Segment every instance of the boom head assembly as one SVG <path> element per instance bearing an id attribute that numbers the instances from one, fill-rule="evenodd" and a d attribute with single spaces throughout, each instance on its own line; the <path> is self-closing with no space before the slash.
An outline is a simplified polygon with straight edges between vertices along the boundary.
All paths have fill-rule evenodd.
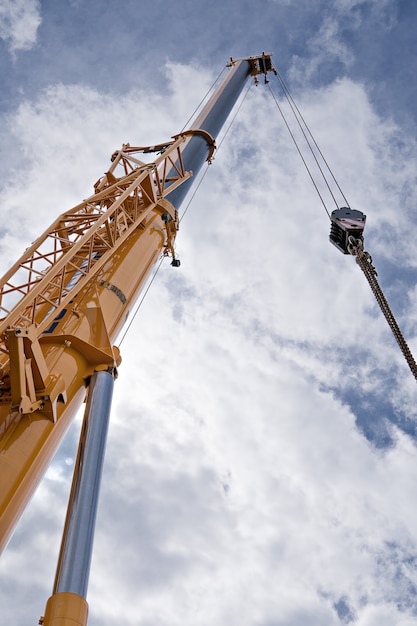
<path id="1" fill-rule="evenodd" d="M 272 72 L 277 76 L 277 71 L 272 63 L 272 57 L 271 53 L 263 53 L 259 56 L 247 57 L 244 60 L 248 61 L 250 65 L 250 73 L 254 78 L 255 85 L 259 83 L 258 75 L 263 74 L 264 76 L 264 82 L 268 84 L 267 73 Z M 230 57 L 230 61 L 227 66 L 232 66 L 238 61 Z"/>
<path id="2" fill-rule="evenodd" d="M 331 213 L 331 229 L 329 238 L 331 243 L 337 247 L 343 254 L 350 254 L 348 249 L 349 241 L 349 237 L 352 236 L 356 239 L 363 241 L 363 232 L 366 220 L 366 216 L 361 211 L 351 209 L 347 207 L 343 207 L 335 210 Z"/>

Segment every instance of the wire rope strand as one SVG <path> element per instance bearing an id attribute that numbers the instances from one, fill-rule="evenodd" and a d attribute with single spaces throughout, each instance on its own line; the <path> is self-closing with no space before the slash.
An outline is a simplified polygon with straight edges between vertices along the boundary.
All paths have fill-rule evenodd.
<path id="1" fill-rule="evenodd" d="M 236 108 L 236 111 L 232 118 L 230 123 L 226 129 L 226 130 L 219 144 L 218 149 L 221 146 L 229 132 L 246 99 L 247 96 L 253 85 L 252 81 L 247 88 L 241 100 L 241 101 Z"/>
<path id="2" fill-rule="evenodd" d="M 151 278 L 137 306 L 130 321 L 123 334 L 119 342 L 118 347 L 119 349 L 134 321 L 137 314 L 145 298 L 148 293 L 151 286 L 154 281 L 161 266 L 165 257 L 162 257 L 159 262 L 154 273 Z"/>
<path id="3" fill-rule="evenodd" d="M 312 133 L 306 121 L 292 96 L 290 91 L 283 78 L 281 74 L 277 70 L 277 76 L 280 82 L 282 88 L 288 100 L 290 100 L 294 107 L 299 117 L 303 123 L 317 150 L 321 158 L 332 178 L 344 200 L 347 206 L 350 207 L 350 205 L 344 193 L 329 164 L 321 150 Z"/>
<path id="4" fill-rule="evenodd" d="M 232 126 L 238 114 L 241 109 L 250 89 L 253 84 L 250 84 L 245 93 L 235 113 L 225 131 L 223 136 L 220 141 L 216 149 L 216 154 L 218 154 L 219 150 L 222 145 Z M 181 223 L 191 204 L 203 181 L 210 167 L 210 163 L 207 163 L 205 168 L 184 210 L 180 219 L 180 223 Z"/>
<path id="5" fill-rule="evenodd" d="M 299 155 L 310 178 L 318 196 L 330 220 L 330 214 L 323 197 L 313 176 L 305 158 L 298 144 L 294 134 L 291 129 L 280 105 L 277 98 L 271 88 L 269 84 L 268 85 L 271 94 L 280 113 L 286 127 L 290 135 Z"/>
<path id="6" fill-rule="evenodd" d="M 415 379 L 417 380 L 417 364 L 405 339 L 379 283 L 377 279 L 377 272 L 372 262 L 372 257 L 368 252 L 363 250 L 363 244 L 362 240 L 351 238 L 349 253 L 356 257 L 356 261 L 364 274 L 379 306 L 408 365 Z"/>
<path id="7" fill-rule="evenodd" d="M 203 104 L 207 99 L 209 95 L 214 89 L 216 85 L 219 81 L 226 70 L 226 67 L 224 67 L 215 80 L 211 86 L 201 100 L 182 128 L 180 132 L 183 132 L 188 126 L 190 122 L 196 115 L 198 111 L 199 111 Z"/>
<path id="8" fill-rule="evenodd" d="M 367 280 L 385 318 L 394 336 L 416 381 L 417 379 L 417 365 L 409 347 L 401 331 L 393 313 L 387 301 L 377 280 L 375 270 L 367 258 L 364 252 L 358 252 L 356 259 L 358 264 L 362 270 Z"/>
<path id="9" fill-rule="evenodd" d="M 159 262 L 133 314 L 131 319 L 122 336 L 117 347 L 119 348 L 123 342 L 135 319 L 161 267 L 165 257 L 162 257 Z M 187 203 L 179 221 L 181 223 L 185 216 L 206 175 L 211 164 L 208 163 L 199 179 L 194 190 Z M 216 151 L 217 153 L 230 130 L 238 114 L 241 109 L 251 87 L 251 83 L 246 91 L 219 144 Z M 218 81 L 221 75 L 221 73 L 213 85 Z"/>
<path id="10" fill-rule="evenodd" d="M 297 114 L 292 102 L 282 84 L 281 84 L 284 94 L 293 114 L 308 147 L 319 171 L 324 182 L 334 202 L 336 208 L 338 208 L 338 204 L 335 196 L 324 172 L 320 164 L 318 159 L 317 154 L 314 150 L 306 133 L 305 126 L 306 128 L 305 122 L 303 127 Z M 277 73 L 278 80 L 281 80 L 279 75 Z M 307 130 L 308 133 L 308 127 Z"/>

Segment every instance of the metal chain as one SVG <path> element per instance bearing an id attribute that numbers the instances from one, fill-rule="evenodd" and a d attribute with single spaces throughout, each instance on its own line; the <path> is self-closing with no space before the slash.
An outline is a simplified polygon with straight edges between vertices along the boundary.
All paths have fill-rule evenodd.
<path id="1" fill-rule="evenodd" d="M 372 262 L 372 257 L 368 252 L 363 250 L 363 241 L 350 236 L 348 239 L 348 252 L 356 257 L 356 262 L 362 270 L 381 309 L 404 356 L 415 379 L 417 380 L 417 364 L 403 335 L 377 280 L 377 272 Z"/>

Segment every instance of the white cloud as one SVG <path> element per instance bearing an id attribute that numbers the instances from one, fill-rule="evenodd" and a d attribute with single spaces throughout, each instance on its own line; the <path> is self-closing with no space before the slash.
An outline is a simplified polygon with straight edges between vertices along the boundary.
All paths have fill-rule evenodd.
<path id="1" fill-rule="evenodd" d="M 14 53 L 20 50 L 28 50 L 36 44 L 37 32 L 42 20 L 40 12 L 40 5 L 39 0 L 0 0 L 0 38 L 7 42 L 12 53 Z"/>
<path id="2" fill-rule="evenodd" d="M 233 624 L 248 626 L 340 625 L 336 607 L 346 607 L 356 625 L 380 624 L 387 614 L 391 625 L 411 623 L 413 597 L 406 587 L 414 582 L 416 450 L 408 437 L 395 431 L 395 445 L 384 453 L 376 451 L 356 429 L 354 410 L 340 399 L 341 391 L 360 388 L 370 403 L 384 383 L 384 369 L 393 377 L 385 398 L 393 403 L 400 389 L 403 402 L 412 406 L 414 395 L 405 369 L 357 266 L 328 244 L 328 221 L 270 100 L 261 86 L 252 90 L 180 228 L 177 248 L 183 263 L 179 271 L 163 265 L 122 347 L 123 360 L 116 388 L 89 593 L 91 626 L 103 626 L 115 620 L 142 626 Z M 187 117 L 184 89 L 197 104 L 205 88 L 196 70 L 171 66 L 171 91 L 165 97 L 137 90 L 118 100 L 82 87 L 56 86 L 17 111 L 11 127 L 20 140 L 22 167 L 2 193 L 2 203 L 23 225 L 24 236 L 35 236 L 56 214 L 86 196 L 107 165 L 106 159 L 122 142 L 153 143 L 174 134 Z M 394 141 L 402 132 L 375 116 L 362 86 L 343 80 L 323 90 L 302 94 L 299 103 L 345 190 L 352 191 L 355 206 L 368 213 L 369 240 L 380 254 L 397 263 L 392 244 L 376 217 L 409 247 L 415 239 L 415 224 L 398 224 L 396 203 L 415 164 L 416 152 L 413 140 Z M 0 575 L 7 583 L 1 596 L 4 620 L 23 625 L 42 611 L 50 589 L 70 470 L 64 459 L 73 456 L 74 430 L 25 515 L 0 566 Z M 28 242 L 11 230 L 14 248 Z M 28 601 L 18 608 L 14 589 Z M 11 245 L 3 249 L 2 263 L 12 252 Z"/>
<path id="3" fill-rule="evenodd" d="M 332 80 L 335 75 L 344 76 L 356 61 L 358 52 L 355 41 L 351 34 L 369 28 L 371 38 L 375 23 L 390 30 L 396 22 L 396 7 L 393 0 L 335 0 L 328 6 L 324 6 L 320 12 L 322 19 L 314 35 L 306 40 L 306 53 L 294 59 L 291 75 L 293 79 L 302 82 L 318 77 L 322 80 Z"/>
<path id="4" fill-rule="evenodd" d="M 85 86 L 75 85 L 68 86 L 57 84 L 46 89 L 35 102 L 26 101 L 6 121 L 10 133 L 4 142 L 9 148 L 5 157 L 8 176 L 4 177 L 2 192 L 3 235 L 0 244 L 0 258 L 4 259 L 4 266 L 10 264 L 23 240 L 21 251 L 51 223 L 51 216 L 58 215 L 93 193 L 93 185 L 109 166 L 111 154 L 125 142 L 135 145 L 151 145 L 171 138 L 174 129 L 181 129 L 189 112 L 185 107 L 186 102 L 176 88 L 173 97 L 174 105 L 161 95 L 139 87 L 127 96 L 116 99 Z M 201 95 L 208 87 L 201 78 L 201 72 L 195 69 L 188 73 L 190 99 L 197 107 Z M 180 83 L 178 78 L 183 72 L 181 66 L 169 65 L 166 72 L 172 73 L 174 86 Z M 15 218 L 20 215 L 19 233 L 15 228 Z M 158 111 L 158 117 L 148 114 L 153 110 Z"/>
<path id="5" fill-rule="evenodd" d="M 393 4 L 393 0 L 334 0 L 334 7 L 338 13 L 342 14 L 346 14 L 350 15 L 352 10 L 358 8 L 363 8 L 370 9 L 378 13 L 385 12 L 386 9 L 392 8 Z"/>

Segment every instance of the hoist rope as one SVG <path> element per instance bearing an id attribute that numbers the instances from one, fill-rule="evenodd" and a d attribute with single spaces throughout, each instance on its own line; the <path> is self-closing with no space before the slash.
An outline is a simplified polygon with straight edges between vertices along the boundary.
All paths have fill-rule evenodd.
<path id="1" fill-rule="evenodd" d="M 310 178 L 312 183 L 325 210 L 330 220 L 330 214 L 326 204 L 310 169 L 304 156 L 293 132 L 285 116 L 282 108 L 280 105 L 278 100 L 269 83 L 268 82 L 268 86 L 271 94 L 280 113 L 286 127 L 290 135 L 300 157 Z"/>
<path id="2" fill-rule="evenodd" d="M 117 347 L 119 348 L 123 342 L 135 319 L 161 267 L 163 262 L 166 257 L 164 255 L 160 260 L 133 314 L 131 319 L 122 336 Z M 196 185 L 187 203 L 179 221 L 182 222 L 208 171 L 210 166 L 208 162 Z M 216 152 L 217 154 L 219 150 L 230 130 L 245 100 L 252 85 L 252 82 L 247 89 L 238 106 L 236 111 L 227 127 L 221 140 L 217 146 Z M 212 89 L 222 74 L 220 74 L 209 91 Z M 207 93 L 202 101 L 202 102 L 207 98 Z M 196 110 L 196 111 L 201 107 L 201 102 Z M 187 123 L 184 127 L 185 128 L 189 121 Z"/>
<path id="3" fill-rule="evenodd" d="M 151 286 L 154 281 L 161 266 L 165 257 L 162 257 L 159 262 L 139 302 L 127 327 L 126 328 L 119 342 L 118 347 L 119 349 L 134 321 L 137 314 L 143 302 L 149 291 Z"/>
<path id="4" fill-rule="evenodd" d="M 405 339 L 401 331 L 381 288 L 377 279 L 377 272 L 372 262 L 372 258 L 370 254 L 363 250 L 363 241 L 350 236 L 348 248 L 349 252 L 356 257 L 356 261 L 363 272 L 380 307 L 381 310 L 386 319 L 412 373 L 417 381 L 417 364 Z"/>
<path id="5" fill-rule="evenodd" d="M 245 101 L 252 84 L 251 82 L 250 84 L 236 109 L 236 111 L 232 118 L 216 148 L 216 154 L 218 154 L 219 150 L 222 145 L 232 126 Z M 185 208 L 180 219 L 180 223 L 181 223 L 190 206 L 210 167 L 210 163 L 207 164 L 190 198 L 190 199 Z"/>
<path id="6" fill-rule="evenodd" d="M 372 257 L 363 248 L 363 240 L 350 236 L 348 240 L 348 252 L 356 257 L 356 261 L 364 274 L 379 306 L 386 320 L 415 379 L 417 380 L 417 364 L 378 282 L 376 270 L 372 263 Z M 324 181 L 337 207 L 338 205 L 334 194 L 317 157 L 318 154 L 348 207 L 348 201 L 310 130 L 281 75 L 277 71 L 277 76 L 287 101 Z M 277 99 L 269 84 L 269 88 L 278 109 L 296 148 L 311 179 L 318 195 L 329 217 L 329 212 L 311 171 L 286 118 Z"/>
<path id="7" fill-rule="evenodd" d="M 203 104 L 208 98 L 210 94 L 214 89 L 216 85 L 219 81 L 226 70 L 226 67 L 224 67 L 215 80 L 193 112 L 188 119 L 182 128 L 180 132 L 180 134 L 186 129 L 187 129 L 190 122 L 196 115 L 198 111 L 199 111 Z"/>
<path id="8" fill-rule="evenodd" d="M 301 120 L 316 149 L 329 173 L 345 202 L 347 207 L 350 206 L 348 201 L 329 164 L 314 137 L 306 121 L 291 94 L 288 87 L 279 71 L 277 69 L 277 77 L 287 100 L 299 125 L 301 130 L 303 130 L 299 120 Z M 305 137 L 310 149 L 323 176 L 325 178 L 324 174 L 317 160 L 312 147 L 309 141 L 303 132 L 304 137 Z M 332 196 L 337 206 L 335 198 L 328 185 L 327 185 Z"/>

